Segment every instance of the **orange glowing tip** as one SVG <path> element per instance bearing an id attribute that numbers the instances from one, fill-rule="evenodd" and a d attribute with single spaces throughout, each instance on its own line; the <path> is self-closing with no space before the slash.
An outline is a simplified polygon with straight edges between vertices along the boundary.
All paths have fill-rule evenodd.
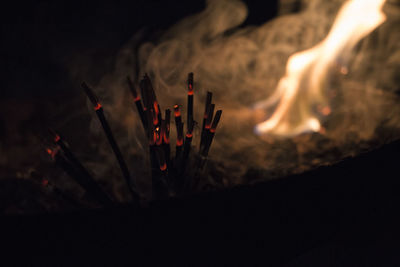
<path id="1" fill-rule="evenodd" d="M 205 124 L 205 129 L 210 129 L 211 128 L 211 124 L 207 124 L 206 126 Z"/>
<path id="2" fill-rule="evenodd" d="M 188 94 L 191 95 L 193 94 L 193 83 L 194 79 L 193 75 L 194 77 L 193 73 L 189 73 L 188 76 L 188 90 L 189 90 Z"/>
<path id="3" fill-rule="evenodd" d="M 141 99 L 139 95 L 134 98 L 134 102 L 137 102 L 141 100 L 139 99 Z"/>
<path id="4" fill-rule="evenodd" d="M 160 169 L 161 171 L 165 171 L 167 168 L 167 166 L 165 162 L 163 165 L 160 165 Z"/>
<path id="5" fill-rule="evenodd" d="M 192 84 L 189 84 L 188 89 L 188 95 L 193 95 L 194 93 Z"/>
<path id="6" fill-rule="evenodd" d="M 160 114 L 159 113 L 158 105 L 157 101 L 153 101 L 155 102 L 153 104 L 156 115 Z"/>
<path id="7" fill-rule="evenodd" d="M 178 105 L 174 105 L 174 113 L 175 117 L 180 117 L 181 115 L 180 110 Z"/>
<path id="8" fill-rule="evenodd" d="M 193 136 L 193 134 L 191 133 L 187 133 L 186 136 L 188 138 L 192 138 Z"/>
<path id="9" fill-rule="evenodd" d="M 100 103 L 98 101 L 96 105 L 94 108 L 96 111 L 100 109 L 102 107 Z"/>
<path id="10" fill-rule="evenodd" d="M 46 179 L 43 179 L 42 184 L 45 188 L 49 183 L 50 182 Z"/>
<path id="11" fill-rule="evenodd" d="M 57 150 L 53 150 L 49 148 L 47 148 L 46 151 L 52 158 L 53 159 L 54 159 L 57 153 Z"/>
<path id="12" fill-rule="evenodd" d="M 182 146 L 183 144 L 183 139 L 177 139 L 176 144 L 176 146 Z"/>
<path id="13" fill-rule="evenodd" d="M 158 121 L 159 123 L 158 118 L 157 116 L 154 116 L 153 120 L 153 124 L 156 125 L 158 125 Z"/>

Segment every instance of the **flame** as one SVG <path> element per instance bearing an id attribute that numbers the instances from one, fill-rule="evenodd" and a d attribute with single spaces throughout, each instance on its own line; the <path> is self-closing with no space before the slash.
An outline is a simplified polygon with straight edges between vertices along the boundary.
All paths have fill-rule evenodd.
<path id="1" fill-rule="evenodd" d="M 300 52 L 294 54 L 288 59 L 285 76 L 280 80 L 274 93 L 269 99 L 257 104 L 257 108 L 265 108 L 278 103 L 277 107 L 269 119 L 257 125 L 255 129 L 256 133 L 261 134 L 268 132 L 274 134 L 284 136 L 291 136 L 310 131 L 318 132 L 321 128 L 321 124 L 314 111 L 314 107 L 317 103 L 322 106 L 326 106 L 323 110 L 322 114 L 327 116 L 330 112 L 330 108 L 326 104 L 327 101 L 323 92 L 325 82 L 329 71 L 340 63 L 340 67 L 339 71 L 343 74 L 347 74 L 348 70 L 344 63 L 348 59 L 350 53 L 358 42 L 386 20 L 386 17 L 381 9 L 386 0 L 351 0 L 344 3 L 340 10 L 328 35 L 322 42 L 310 49 Z"/>

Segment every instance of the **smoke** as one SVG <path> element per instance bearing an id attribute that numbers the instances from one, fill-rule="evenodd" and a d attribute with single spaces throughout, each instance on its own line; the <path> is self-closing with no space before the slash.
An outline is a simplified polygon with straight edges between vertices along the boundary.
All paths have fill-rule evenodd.
<path id="1" fill-rule="evenodd" d="M 331 73 L 330 87 L 332 114 L 323 122 L 324 132 L 304 135 L 289 139 L 281 139 L 271 136 L 258 137 L 253 134 L 254 126 L 265 119 L 272 111 L 256 111 L 252 109 L 254 103 L 267 98 L 272 94 L 284 72 L 288 57 L 294 53 L 314 46 L 326 36 L 338 11 L 344 0 L 327 1 L 321 0 L 301 1 L 299 13 L 283 15 L 260 26 L 239 27 L 249 14 L 244 2 L 236 0 L 208 1 L 204 11 L 184 19 L 172 27 L 155 43 L 140 43 L 140 38 L 135 37 L 119 53 L 114 71 L 101 79 L 95 89 L 102 99 L 109 120 L 113 122 L 120 145 L 139 168 L 148 163 L 146 142 L 138 116 L 126 108 L 132 105 L 127 91 L 125 76 L 139 73 L 138 79 L 147 72 L 152 80 L 162 109 L 170 108 L 177 103 L 183 105 L 183 113 L 186 107 L 186 81 L 188 72 L 195 72 L 195 119 L 200 120 L 203 111 L 206 91 L 213 91 L 216 107 L 224 111 L 211 151 L 210 175 L 223 176 L 222 184 L 233 184 L 246 182 L 247 177 L 254 176 L 254 170 L 262 170 L 262 177 L 276 177 L 336 161 L 347 155 L 352 155 L 371 146 L 398 138 L 400 124 L 397 91 L 400 66 L 399 32 L 395 30 L 399 20 L 399 6 L 385 7 L 388 18 L 384 24 L 361 42 L 349 61 L 349 75 L 343 76 L 339 71 Z M 99 153 L 105 159 L 112 157 L 104 144 L 99 146 Z M 100 135 L 100 127 L 94 118 L 92 130 Z M 173 130 L 171 143 L 175 143 Z M 139 175 L 147 176 L 146 170 Z"/>

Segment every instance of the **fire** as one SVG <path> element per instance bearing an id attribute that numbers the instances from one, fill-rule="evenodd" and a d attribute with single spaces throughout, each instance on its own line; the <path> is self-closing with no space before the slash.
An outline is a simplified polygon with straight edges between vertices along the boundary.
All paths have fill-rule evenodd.
<path id="1" fill-rule="evenodd" d="M 315 106 L 319 105 L 325 107 L 322 111 L 322 115 L 328 115 L 331 111 L 328 105 L 324 92 L 325 83 L 330 70 L 331 70 L 339 65 L 339 71 L 344 75 L 349 73 L 345 63 L 356 44 L 386 20 L 386 17 L 382 11 L 382 7 L 386 0 L 348 0 L 341 8 L 327 37 L 321 42 L 312 48 L 301 52 L 295 53 L 288 59 L 285 76 L 280 80 L 274 93 L 270 98 L 258 104 L 257 107 L 264 108 L 277 104 L 276 109 L 269 119 L 257 125 L 255 130 L 257 134 L 270 133 L 283 136 L 291 136 L 310 131 L 316 132 L 321 130 L 321 123 L 315 111 Z"/>

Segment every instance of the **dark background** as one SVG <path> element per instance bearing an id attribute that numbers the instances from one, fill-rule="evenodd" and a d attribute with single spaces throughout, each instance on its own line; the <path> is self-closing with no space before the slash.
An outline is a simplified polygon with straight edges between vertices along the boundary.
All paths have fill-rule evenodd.
<path id="1" fill-rule="evenodd" d="M 112 66 L 112 60 L 123 44 L 129 40 L 138 30 L 144 30 L 144 40 L 154 40 L 158 34 L 186 16 L 199 12 L 205 8 L 205 1 L 184 1 L 172 0 L 166 1 L 140 0 L 138 1 L 121 1 L 117 3 L 113 1 L 83 2 L 79 3 L 72 1 L 32 1 L 21 2 L 17 1 L 9 2 L 2 7 L 1 15 L 2 25 L 2 39 L 1 60 L 4 67 L 2 71 L 2 97 L 46 97 L 63 90 L 76 90 L 77 85 L 68 84 L 68 72 L 66 68 L 69 61 L 80 57 L 87 58 L 96 65 L 97 78 L 107 71 L 107 67 Z M 245 1 L 249 9 L 249 16 L 243 26 L 262 24 L 276 15 L 277 11 L 277 1 Z"/>

